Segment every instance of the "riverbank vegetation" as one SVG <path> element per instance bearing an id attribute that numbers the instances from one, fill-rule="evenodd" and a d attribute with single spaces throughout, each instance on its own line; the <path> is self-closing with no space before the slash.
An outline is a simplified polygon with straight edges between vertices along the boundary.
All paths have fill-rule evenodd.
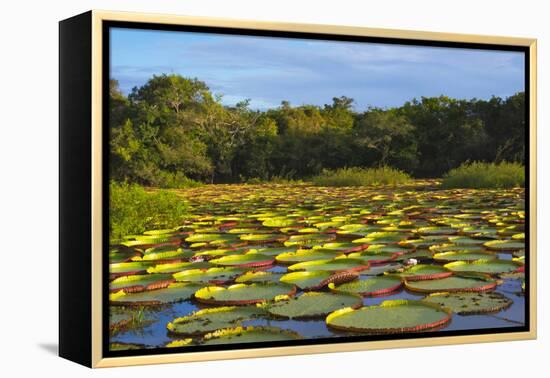
<path id="1" fill-rule="evenodd" d="M 342 96 L 333 98 L 332 103 L 323 106 L 309 105 L 293 105 L 283 100 L 279 107 L 266 110 L 251 109 L 249 100 L 230 106 L 223 105 L 221 97 L 213 93 L 203 81 L 174 75 L 152 76 L 148 82 L 124 96 L 114 79 L 110 84 L 110 156 L 111 180 L 168 188 L 180 188 L 209 183 L 265 182 L 274 177 L 289 181 L 327 178 L 327 170 L 338 177 L 358 177 L 360 169 L 390 167 L 416 178 L 439 177 L 469 161 L 524 164 L 525 148 L 525 105 L 523 92 L 505 98 L 493 97 L 488 100 L 472 100 L 453 99 L 445 96 L 414 99 L 398 107 L 355 109 L 353 99 Z M 472 172 L 472 167 L 460 171 L 464 173 Z"/>

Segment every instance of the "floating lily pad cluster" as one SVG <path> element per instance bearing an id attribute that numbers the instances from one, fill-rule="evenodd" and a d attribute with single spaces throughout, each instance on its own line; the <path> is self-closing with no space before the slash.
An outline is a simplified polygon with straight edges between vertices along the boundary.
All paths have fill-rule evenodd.
<path id="1" fill-rule="evenodd" d="M 445 328 L 455 314 L 466 315 L 500 311 L 511 305 L 512 299 L 494 291 L 505 279 L 522 280 L 525 261 L 524 194 L 523 189 L 501 190 L 443 190 L 433 181 L 420 181 L 400 188 L 368 187 L 316 187 L 305 184 L 285 185 L 212 185 L 175 191 L 187 200 L 190 214 L 177 228 L 148 231 L 141 235 L 130 235 L 109 247 L 109 287 L 111 307 L 128 311 L 163 311 L 178 302 L 187 302 L 192 310 L 175 316 L 163 325 L 171 342 L 159 346 L 174 347 L 221 343 L 293 340 L 301 338 L 299 324 L 310 319 L 322 320 L 321 327 L 335 336 L 368 333 L 401 333 Z M 112 349 L 159 347 L 144 336 L 143 342 L 128 343 L 113 339 Z M 271 326 L 268 322 L 290 319 L 297 328 L 288 329 Z M 418 295 L 417 300 L 395 300 L 401 290 Z M 367 297 L 389 297 L 376 306 L 364 306 Z M 125 318 L 117 315 L 111 323 L 124 322 Z"/>

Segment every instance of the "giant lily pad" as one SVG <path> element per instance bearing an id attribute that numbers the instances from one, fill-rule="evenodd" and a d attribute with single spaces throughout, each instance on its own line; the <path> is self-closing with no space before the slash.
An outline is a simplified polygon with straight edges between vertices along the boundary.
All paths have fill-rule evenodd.
<path id="1" fill-rule="evenodd" d="M 484 246 L 490 249 L 498 251 L 514 251 L 518 250 L 525 249 L 525 245 L 524 242 L 513 240 L 495 240 L 484 243 Z"/>
<path id="2" fill-rule="evenodd" d="M 199 289 L 203 287 L 203 285 L 192 283 L 180 283 L 171 283 L 168 287 L 162 289 L 145 291 L 134 293 L 125 293 L 122 290 L 115 295 L 110 296 L 110 300 L 111 304 L 128 306 L 129 305 L 142 306 L 159 305 L 179 302 L 191 298 L 194 293 Z"/>
<path id="3" fill-rule="evenodd" d="M 385 244 L 398 243 L 408 238 L 408 234 L 400 232 L 374 232 L 369 234 L 364 238 L 357 239 L 353 240 L 353 243 L 362 244 Z"/>
<path id="4" fill-rule="evenodd" d="M 291 252 L 283 253 L 277 256 L 276 259 L 278 263 L 288 264 L 292 264 L 300 262 L 313 261 L 313 260 L 330 259 L 334 258 L 338 254 L 333 251 L 324 249 L 311 249 L 307 250 L 299 250 L 295 252 Z"/>
<path id="5" fill-rule="evenodd" d="M 251 243 L 271 243 L 279 241 L 282 241 L 286 239 L 286 236 L 279 234 L 269 234 L 258 233 L 254 234 L 250 234 L 240 235 L 240 239 Z"/>
<path id="6" fill-rule="evenodd" d="M 447 310 L 437 305 L 419 301 L 409 300 L 390 300 L 382 302 L 379 306 L 372 306 L 364 307 L 355 310 L 351 308 L 340 309 L 327 316 L 326 322 L 329 327 L 340 330 L 368 333 L 401 333 L 422 331 L 443 326 L 449 322 L 451 318 L 451 313 Z"/>
<path id="7" fill-rule="evenodd" d="M 143 275 L 124 276 L 117 278 L 111 282 L 110 281 L 109 288 L 110 292 L 117 292 L 121 290 L 127 293 L 138 292 L 148 290 L 153 290 L 168 287 L 174 280 L 173 276 L 166 274 L 147 274 Z"/>
<path id="8" fill-rule="evenodd" d="M 288 240 L 284 242 L 284 245 L 288 247 L 291 246 L 313 246 L 321 244 L 328 241 L 334 240 L 336 237 L 331 234 L 308 234 L 304 235 L 294 235 L 290 236 Z"/>
<path id="9" fill-rule="evenodd" d="M 114 263 L 109 265 L 109 269 L 110 277 L 113 278 L 130 275 L 146 273 L 147 269 L 152 265 L 150 263 L 134 262 L 125 262 L 121 263 Z"/>
<path id="10" fill-rule="evenodd" d="M 454 274 L 449 270 L 443 267 L 437 265 L 433 265 L 419 264 L 420 265 L 415 265 L 405 268 L 399 275 L 405 278 L 409 281 L 426 280 L 438 279 L 448 277 Z"/>
<path id="11" fill-rule="evenodd" d="M 296 292 L 296 286 L 280 283 L 254 283 L 252 284 L 235 284 L 227 288 L 216 286 L 207 287 L 199 290 L 195 293 L 195 298 L 199 301 L 203 303 L 219 305 L 242 305 L 258 303 L 272 300 L 279 296 L 284 295 L 293 296 Z"/>
<path id="12" fill-rule="evenodd" d="M 446 243 L 448 244 L 440 244 L 434 245 L 429 248 L 432 251 L 437 253 L 452 252 L 480 252 L 484 251 L 484 247 L 479 245 L 460 245 L 452 244 Z"/>
<path id="13" fill-rule="evenodd" d="M 467 293 L 435 293 L 430 295 L 423 299 L 423 301 L 434 303 L 449 309 L 457 314 L 464 315 L 498 312 L 508 307 L 514 302 L 512 300 L 497 292 Z"/>
<path id="14" fill-rule="evenodd" d="M 475 272 L 489 274 L 497 274 L 514 272 L 522 269 L 524 265 L 515 261 L 496 259 L 485 260 L 465 261 L 458 261 L 446 264 L 445 267 L 451 271 L 460 272 Z"/>
<path id="15" fill-rule="evenodd" d="M 338 258 L 336 259 L 332 259 L 318 260 L 303 262 L 292 265 L 288 267 L 288 270 L 293 271 L 301 270 L 312 271 L 357 271 L 355 272 L 364 270 L 369 269 L 369 263 L 361 260 L 348 258 Z"/>
<path id="16" fill-rule="evenodd" d="M 393 253 L 381 252 L 374 252 L 364 251 L 360 252 L 352 253 L 348 255 L 349 258 L 358 259 L 369 263 L 370 264 L 384 264 L 390 262 L 394 260 L 398 257 L 398 254 Z"/>
<path id="17" fill-rule="evenodd" d="M 175 249 L 168 251 L 150 252 L 143 255 L 139 260 L 142 261 L 171 261 L 176 260 L 181 261 L 186 260 L 193 256 L 194 252 L 190 250 L 186 250 L 181 248 L 177 248 L 179 249 Z M 135 262 L 138 259 L 134 259 Z"/>
<path id="18" fill-rule="evenodd" d="M 322 247 L 323 249 L 330 250 L 338 251 L 343 253 L 347 253 L 360 251 L 366 249 L 368 246 L 368 244 L 362 244 L 342 242 L 333 242 L 329 243 L 325 243 Z"/>
<path id="19" fill-rule="evenodd" d="M 300 271 L 296 272 L 288 273 L 281 277 L 280 281 L 289 284 L 295 285 L 303 290 L 317 290 L 326 286 L 330 283 L 342 283 L 352 281 L 358 277 L 357 273 L 347 272 L 347 271 L 335 273 L 324 271 Z"/>
<path id="20" fill-rule="evenodd" d="M 189 335 L 202 334 L 214 331 L 220 329 L 233 327 L 240 324 L 243 320 L 249 320 L 260 316 L 266 312 L 257 306 L 241 307 L 243 306 L 230 306 L 228 307 L 207 308 L 197 311 L 189 315 L 177 318 L 167 324 L 167 329 L 171 332 L 177 334 Z"/>
<path id="21" fill-rule="evenodd" d="M 280 228 L 293 226 L 297 224 L 296 220 L 289 218 L 280 217 L 277 217 L 273 218 L 267 219 L 261 224 L 266 227 Z"/>
<path id="22" fill-rule="evenodd" d="M 247 267 L 258 267 L 272 265 L 275 261 L 272 257 L 256 253 L 248 253 L 244 255 L 230 255 L 208 261 L 213 264 L 222 266 Z"/>
<path id="23" fill-rule="evenodd" d="M 437 253 L 433 255 L 433 260 L 440 262 L 465 261 L 472 261 L 482 259 L 495 259 L 498 257 L 495 253 L 487 252 L 477 252 L 449 252 Z"/>
<path id="24" fill-rule="evenodd" d="M 215 284 L 221 284 L 234 281 L 233 280 L 238 276 L 244 273 L 245 269 L 237 268 L 214 267 L 216 268 L 202 269 L 194 269 L 186 270 L 173 274 L 173 276 L 177 281 L 186 282 L 199 282 Z"/>
<path id="25" fill-rule="evenodd" d="M 358 294 L 366 296 L 373 296 L 386 294 L 398 290 L 402 285 L 400 278 L 389 276 L 375 276 L 365 279 L 357 280 L 339 285 L 332 283 L 328 285 L 329 289 L 334 292 L 341 293 L 349 293 Z"/>
<path id="26" fill-rule="evenodd" d="M 147 271 L 149 273 L 171 273 L 169 274 L 175 273 L 186 270 L 193 269 L 206 269 L 212 267 L 211 263 L 206 262 L 202 262 L 187 262 L 165 263 L 159 264 L 148 268 Z"/>
<path id="27" fill-rule="evenodd" d="M 252 250 L 263 255 L 270 256 L 276 256 L 283 253 L 291 252 L 295 252 L 298 248 L 297 246 L 293 246 L 289 247 L 278 247 L 262 248 Z"/>
<path id="28" fill-rule="evenodd" d="M 360 297 L 346 294 L 335 294 L 315 292 L 308 292 L 296 297 L 281 299 L 269 304 L 265 307 L 267 312 L 274 316 L 292 319 L 322 317 L 338 309 L 348 307 L 356 308 L 362 306 L 362 301 Z"/>
<path id="29" fill-rule="evenodd" d="M 267 342 L 291 340 L 297 340 L 302 338 L 299 334 L 293 331 L 272 327 L 254 327 L 250 326 L 244 328 L 240 327 L 229 329 L 224 329 L 210 333 L 204 336 L 204 345 L 240 343 L 259 342 Z"/>
<path id="30" fill-rule="evenodd" d="M 237 283 L 242 283 L 263 282 L 279 282 L 281 277 L 283 276 L 283 273 L 276 273 L 261 271 L 255 272 L 248 272 L 236 278 L 235 281 Z"/>
<path id="31" fill-rule="evenodd" d="M 468 276 L 467 277 L 457 276 L 452 276 L 446 278 L 430 280 L 414 281 L 405 280 L 404 284 L 406 289 L 411 291 L 424 293 L 445 292 L 480 292 L 494 289 L 497 285 L 497 281 L 488 278 Z"/>

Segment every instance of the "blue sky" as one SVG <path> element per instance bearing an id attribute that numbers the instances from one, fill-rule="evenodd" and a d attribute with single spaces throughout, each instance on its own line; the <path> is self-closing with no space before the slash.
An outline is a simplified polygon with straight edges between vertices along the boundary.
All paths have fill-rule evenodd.
<path id="1" fill-rule="evenodd" d="M 413 98 L 442 95 L 467 99 L 475 98 L 486 99 L 493 95 L 506 97 L 524 89 L 524 59 L 522 53 L 514 52 L 375 44 L 264 37 L 236 36 L 215 34 L 159 31 L 113 28 L 111 34 L 111 77 L 117 79 L 124 93 L 129 93 L 133 87 L 143 85 L 153 74 L 176 73 L 186 77 L 195 77 L 205 82 L 214 93 L 223 95 L 222 103 L 230 105 L 249 97 L 252 108 L 265 109 L 279 106 L 282 100 L 288 100 L 293 105 L 311 104 L 320 105 L 331 103 L 333 97 L 346 96 L 355 99 L 355 109 L 361 111 L 369 106 L 384 107 L 398 106 Z"/>

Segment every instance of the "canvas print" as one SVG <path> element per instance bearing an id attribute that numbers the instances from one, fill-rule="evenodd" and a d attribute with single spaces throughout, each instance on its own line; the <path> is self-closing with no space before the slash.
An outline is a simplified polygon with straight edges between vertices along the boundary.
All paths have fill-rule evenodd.
<path id="1" fill-rule="evenodd" d="M 526 58 L 524 51 L 487 46 L 452 46 L 284 35 L 249 35 L 207 30 L 157 30 L 127 27 L 109 28 L 108 147 L 108 248 L 105 274 L 109 353 L 183 352 L 205 350 L 505 332 L 526 329 L 526 234 L 528 230 L 526 211 Z"/>

